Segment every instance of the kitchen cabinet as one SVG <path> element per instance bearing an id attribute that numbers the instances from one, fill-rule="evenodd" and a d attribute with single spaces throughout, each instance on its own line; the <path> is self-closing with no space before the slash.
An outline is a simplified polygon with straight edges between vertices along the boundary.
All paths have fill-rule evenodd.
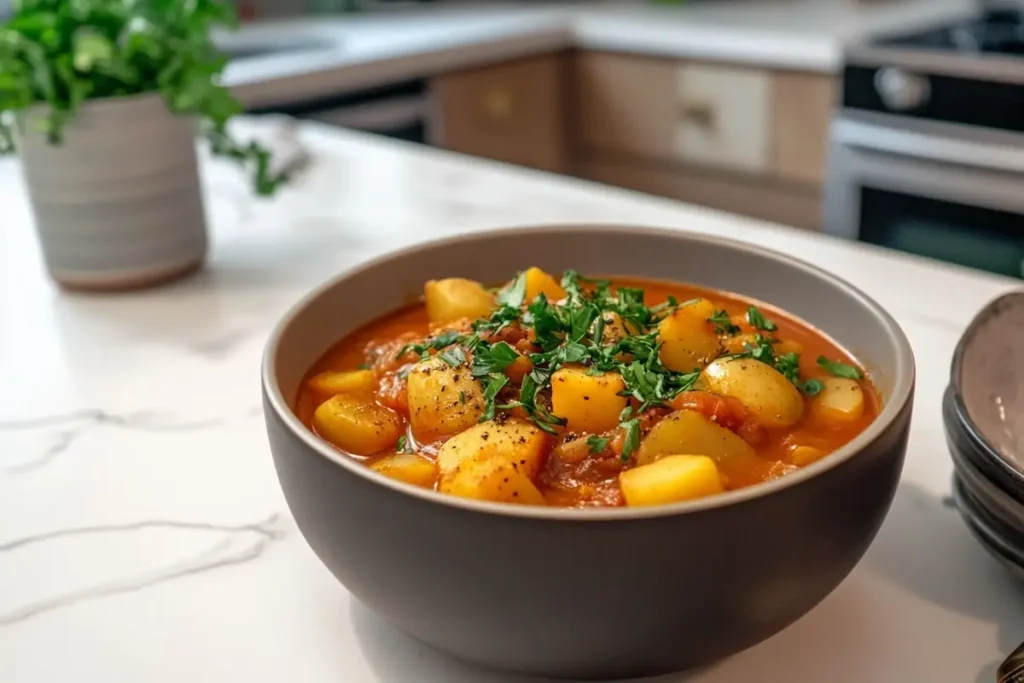
<path id="1" fill-rule="evenodd" d="M 820 229 L 821 191 L 831 113 L 836 88 L 834 77 L 753 67 L 599 52 L 582 52 L 576 56 L 572 114 L 575 118 L 575 173 L 587 178 L 810 229 Z"/>
<path id="2" fill-rule="evenodd" d="M 437 108 L 434 143 L 452 150 L 594 180 L 746 215 L 814 230 L 820 229 L 822 192 L 829 126 L 837 88 L 834 76 L 738 65 L 582 50 L 576 53 L 548 55 L 435 77 L 431 87 Z"/>
<path id="3" fill-rule="evenodd" d="M 712 208 L 810 230 L 820 230 L 822 199 L 820 190 L 814 187 L 778 180 L 773 178 L 723 172 L 711 172 L 695 166 L 657 164 L 607 152 L 589 152 L 581 155 L 576 167 L 579 176 L 590 180 L 658 195 Z"/>
<path id="4" fill-rule="evenodd" d="M 772 169 L 774 174 L 781 178 L 816 185 L 821 185 L 824 179 L 830 121 L 837 96 L 837 82 L 833 76 L 782 72 L 774 75 L 772 90 Z"/>
<path id="5" fill-rule="evenodd" d="M 565 97 L 567 82 L 567 65 L 564 55 L 555 54 L 439 76 L 431 83 L 436 119 L 433 135 L 434 143 L 446 149 L 555 172 L 568 172 L 570 168 L 566 130 Z"/>

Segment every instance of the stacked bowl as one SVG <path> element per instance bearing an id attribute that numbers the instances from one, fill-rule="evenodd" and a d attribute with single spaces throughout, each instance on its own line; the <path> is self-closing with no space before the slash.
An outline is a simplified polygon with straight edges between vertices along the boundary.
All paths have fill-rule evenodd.
<path id="1" fill-rule="evenodd" d="M 943 416 L 947 438 L 954 465 L 953 497 L 960 512 L 972 532 L 983 546 L 1024 581 L 1024 291 L 1003 295 L 985 307 L 969 325 L 954 354 L 950 382 L 943 399 Z"/>

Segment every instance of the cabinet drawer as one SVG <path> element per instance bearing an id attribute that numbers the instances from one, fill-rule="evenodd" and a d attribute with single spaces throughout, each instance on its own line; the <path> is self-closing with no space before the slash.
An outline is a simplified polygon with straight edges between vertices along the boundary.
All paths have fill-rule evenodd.
<path id="1" fill-rule="evenodd" d="M 559 54 L 437 77 L 432 86 L 439 117 L 435 139 L 441 147 L 460 152 L 557 172 L 568 170 L 563 97 L 566 79 L 564 58 Z"/>
<path id="2" fill-rule="evenodd" d="M 674 160 L 712 167 L 760 173 L 769 170 L 771 124 L 770 119 L 772 79 L 770 73 L 756 69 L 655 59 L 598 52 L 586 52 L 578 55 L 575 62 L 576 87 L 574 101 L 575 115 L 579 122 L 578 143 L 582 148 L 622 152 L 653 160 Z"/>
<path id="3" fill-rule="evenodd" d="M 674 145 L 677 159 L 703 165 L 758 173 L 767 170 L 769 165 L 770 133 L 771 75 L 763 71 L 715 65 L 687 64 L 679 68 L 676 89 L 679 102 L 679 120 L 675 128 Z"/>

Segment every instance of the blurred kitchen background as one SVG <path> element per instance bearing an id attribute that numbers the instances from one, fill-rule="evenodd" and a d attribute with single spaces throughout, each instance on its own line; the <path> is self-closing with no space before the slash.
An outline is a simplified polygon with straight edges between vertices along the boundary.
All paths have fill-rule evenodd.
<path id="1" fill-rule="evenodd" d="M 219 41 L 232 60 L 225 77 L 252 114 L 284 114 L 628 188 L 1024 278 L 1024 2 L 971 0 L 693 0 L 462 2 L 439 0 L 237 0 L 245 28 Z"/>

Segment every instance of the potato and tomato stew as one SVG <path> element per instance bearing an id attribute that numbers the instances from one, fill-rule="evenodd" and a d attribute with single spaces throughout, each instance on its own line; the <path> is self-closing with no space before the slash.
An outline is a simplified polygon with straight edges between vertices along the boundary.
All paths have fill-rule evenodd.
<path id="1" fill-rule="evenodd" d="M 510 503 L 576 507 L 657 505 L 699 498 L 777 478 L 820 459 L 856 436 L 878 415 L 879 396 L 860 368 L 826 336 L 788 315 L 724 293 L 681 284 L 633 280 L 591 280 L 569 270 L 559 279 L 532 267 L 498 289 L 460 278 L 426 282 L 423 302 L 398 311 L 350 335 L 326 355 L 305 379 L 296 405 L 299 416 L 321 438 L 385 476 L 455 496 Z"/>

